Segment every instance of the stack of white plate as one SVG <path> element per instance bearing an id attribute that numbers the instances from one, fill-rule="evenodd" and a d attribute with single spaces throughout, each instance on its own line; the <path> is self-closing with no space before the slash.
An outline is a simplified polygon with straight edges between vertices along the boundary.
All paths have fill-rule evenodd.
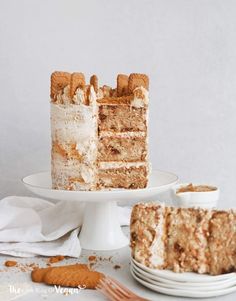
<path id="1" fill-rule="evenodd" d="M 220 275 L 215 276 L 207 275 L 203 275 L 195 273 L 185 272 L 187 273 L 174 273 L 173 271 L 165 270 L 157 270 L 151 269 L 139 263 L 133 259 L 131 259 L 131 273 L 134 278 L 140 283 L 146 287 L 159 293 L 175 296 L 202 298 L 212 297 L 219 296 L 231 293 L 236 291 L 236 273 L 231 273 Z"/>

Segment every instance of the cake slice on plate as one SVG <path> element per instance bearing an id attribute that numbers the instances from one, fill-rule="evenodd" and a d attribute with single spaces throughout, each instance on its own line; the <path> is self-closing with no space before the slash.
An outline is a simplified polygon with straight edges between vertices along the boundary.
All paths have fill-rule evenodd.
<path id="1" fill-rule="evenodd" d="M 134 206 L 131 217 L 130 229 L 131 233 L 131 243 L 132 257 L 137 261 L 151 268 L 158 269 L 168 269 L 177 272 L 188 272 L 207 273 L 212 275 L 216 275 L 236 271 L 236 212 L 232 210 L 227 211 L 205 210 L 198 208 L 175 208 L 153 203 L 145 204 L 140 203 Z"/>

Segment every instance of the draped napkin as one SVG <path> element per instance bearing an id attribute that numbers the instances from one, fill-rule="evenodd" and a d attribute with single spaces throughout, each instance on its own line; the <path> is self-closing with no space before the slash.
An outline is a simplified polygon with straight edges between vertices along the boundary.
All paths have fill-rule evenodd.
<path id="1" fill-rule="evenodd" d="M 0 254 L 4 254 L 21 257 L 30 257 L 38 255 L 48 256 L 61 255 L 74 257 L 78 257 L 82 251 L 78 237 L 79 230 L 83 220 L 84 204 L 82 203 L 62 201 L 54 203 L 38 198 L 14 196 L 10 196 L 0 200 Z M 128 225 L 129 223 L 131 208 L 127 207 L 118 207 L 119 218 L 121 225 Z"/>

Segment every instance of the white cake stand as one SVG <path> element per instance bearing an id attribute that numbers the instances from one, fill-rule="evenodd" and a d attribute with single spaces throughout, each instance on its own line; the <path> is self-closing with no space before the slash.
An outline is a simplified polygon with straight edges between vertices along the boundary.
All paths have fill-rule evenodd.
<path id="1" fill-rule="evenodd" d="M 29 190 L 35 194 L 49 199 L 58 200 L 85 202 L 86 204 L 82 228 L 79 237 L 82 248 L 92 250 L 113 250 L 121 248 L 128 245 L 128 239 L 123 233 L 118 218 L 117 205 L 117 201 L 123 202 L 132 201 L 150 201 L 155 200 L 158 194 L 167 190 L 178 181 L 178 177 L 172 173 L 161 171 L 153 171 L 151 175 L 148 187 L 144 189 L 129 190 L 119 189 L 96 191 L 76 191 L 58 190 L 52 189 L 50 172 L 43 172 L 27 176 L 22 180 L 24 184 Z"/>

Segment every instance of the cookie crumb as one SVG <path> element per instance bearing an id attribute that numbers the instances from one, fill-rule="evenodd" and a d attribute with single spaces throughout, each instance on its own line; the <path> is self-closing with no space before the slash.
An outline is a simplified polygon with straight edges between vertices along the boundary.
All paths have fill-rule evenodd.
<path id="1" fill-rule="evenodd" d="M 94 255 L 90 255 L 88 258 L 89 264 L 89 268 L 92 269 L 93 267 L 97 262 L 97 257 Z"/>
<path id="2" fill-rule="evenodd" d="M 120 269 L 122 267 L 119 265 L 115 265 L 112 267 L 116 270 Z"/>
<path id="3" fill-rule="evenodd" d="M 39 265 L 35 263 L 31 263 L 29 264 L 28 264 L 25 266 L 29 268 L 29 270 L 33 270 L 39 268 Z"/>
<path id="4" fill-rule="evenodd" d="M 50 264 L 59 262 L 60 261 L 64 260 L 65 257 L 62 255 L 56 255 L 58 256 L 51 257 L 49 260 L 49 262 Z"/>
<path id="5" fill-rule="evenodd" d="M 6 261 L 5 264 L 6 267 L 13 267 L 17 265 L 17 262 L 15 261 Z"/>
<path id="6" fill-rule="evenodd" d="M 88 260 L 91 261 L 96 261 L 97 259 L 97 257 L 93 255 L 92 255 L 88 257 Z"/>

